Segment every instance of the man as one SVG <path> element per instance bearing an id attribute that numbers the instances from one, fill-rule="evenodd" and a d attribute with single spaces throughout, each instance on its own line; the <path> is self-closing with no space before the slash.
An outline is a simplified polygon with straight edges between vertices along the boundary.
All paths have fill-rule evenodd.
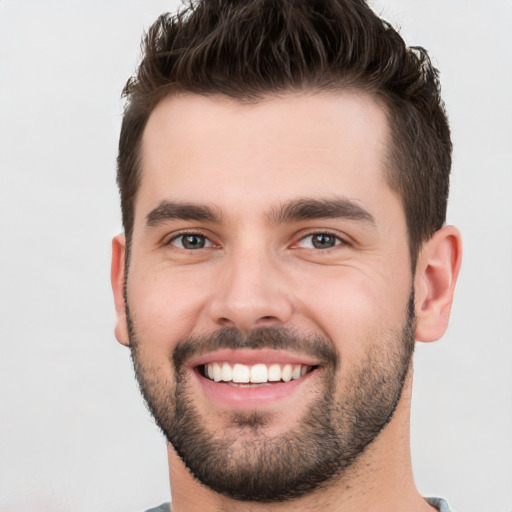
<path id="1" fill-rule="evenodd" d="M 407 511 L 449 510 L 443 499 L 422 499 L 414 484 L 410 460 L 409 426 L 414 340 L 426 342 L 441 338 L 446 328 L 461 257 L 460 234 L 445 222 L 452 145 L 435 72 L 424 49 L 406 47 L 399 35 L 361 0 L 210 0 L 195 3 L 177 16 L 161 16 L 148 32 L 142 63 L 124 90 L 127 103 L 121 132 L 118 165 L 124 232 L 113 239 L 112 281 L 117 312 L 116 339 L 130 347 L 138 382 L 148 405 L 167 439 L 173 512 L 202 511 L 280 510 Z"/>

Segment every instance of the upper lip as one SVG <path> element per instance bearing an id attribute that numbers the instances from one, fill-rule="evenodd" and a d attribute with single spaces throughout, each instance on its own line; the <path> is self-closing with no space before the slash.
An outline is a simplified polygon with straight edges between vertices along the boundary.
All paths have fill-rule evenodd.
<path id="1" fill-rule="evenodd" d="M 320 361 L 312 356 L 284 351 L 268 349 L 222 349 L 198 355 L 190 358 L 186 365 L 187 367 L 192 368 L 213 362 L 227 362 L 233 364 L 237 364 L 254 365 L 259 363 L 268 364 L 299 364 L 311 366 L 316 366 L 320 364 Z"/>

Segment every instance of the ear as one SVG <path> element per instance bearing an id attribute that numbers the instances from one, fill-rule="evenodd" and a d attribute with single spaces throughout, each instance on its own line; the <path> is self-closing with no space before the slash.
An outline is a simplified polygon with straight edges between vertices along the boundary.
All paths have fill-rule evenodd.
<path id="1" fill-rule="evenodd" d="M 461 263 L 462 253 L 462 243 L 459 231 L 453 226 L 445 226 L 438 231 L 421 247 L 416 268 L 415 285 L 416 313 L 416 340 L 428 342 L 437 340 L 442 337 L 447 329 L 455 287 Z"/>
<path id="2" fill-rule="evenodd" d="M 125 236 L 120 234 L 115 236 L 112 241 L 111 281 L 115 304 L 116 316 L 115 335 L 118 341 L 125 346 L 129 346 L 128 326 L 127 322 L 125 304 L 124 292 L 125 270 L 125 259 L 126 241 Z"/>

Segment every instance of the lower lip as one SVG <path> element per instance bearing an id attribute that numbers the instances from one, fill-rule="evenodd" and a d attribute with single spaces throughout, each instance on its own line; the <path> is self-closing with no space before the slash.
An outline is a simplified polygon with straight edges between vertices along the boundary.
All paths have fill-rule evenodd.
<path id="1" fill-rule="evenodd" d="M 282 382 L 250 386 L 239 386 L 224 382 L 215 382 L 202 376 L 196 368 L 194 373 L 206 395 L 216 402 L 226 407 L 240 409 L 250 409 L 256 407 L 264 407 L 275 403 L 291 396 L 297 392 L 318 370 L 316 369 L 306 374 L 300 378 L 286 382 Z"/>

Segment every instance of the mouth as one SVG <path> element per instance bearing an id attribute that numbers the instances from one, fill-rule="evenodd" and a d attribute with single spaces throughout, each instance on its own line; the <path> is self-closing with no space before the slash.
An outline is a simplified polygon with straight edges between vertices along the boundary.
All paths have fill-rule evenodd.
<path id="1" fill-rule="evenodd" d="M 291 381 L 300 379 L 317 368 L 318 366 L 314 365 L 300 364 L 283 364 L 275 363 L 271 364 L 261 363 L 252 364 L 232 363 L 225 361 L 217 361 L 215 362 L 209 362 L 199 366 L 198 370 L 201 375 L 207 379 L 216 383 L 226 383 L 233 386 L 252 387 L 266 385 L 274 385 L 280 383 L 286 383 Z"/>
<path id="2" fill-rule="evenodd" d="M 293 354 L 274 350 L 226 349 L 201 355 L 191 360 L 187 366 L 209 404 L 216 404 L 226 410 L 254 410 L 262 408 L 275 410 L 291 400 L 298 406 L 304 396 L 302 390 L 316 375 L 320 375 L 322 367 L 320 361 L 310 356 Z"/>

